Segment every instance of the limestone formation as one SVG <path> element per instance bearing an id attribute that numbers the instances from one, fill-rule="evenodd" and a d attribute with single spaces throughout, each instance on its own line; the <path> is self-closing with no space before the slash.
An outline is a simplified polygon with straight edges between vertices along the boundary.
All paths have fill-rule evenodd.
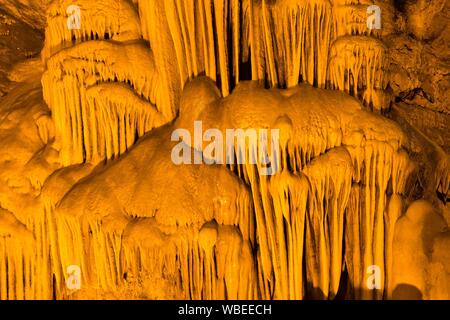
<path id="1" fill-rule="evenodd" d="M 449 90 L 448 35 L 448 5 L 446 1 L 404 1 L 334 0 L 60 0 L 32 2 L 0 0 L 0 28 L 11 31 L 9 20 L 23 27 L 23 40 L 31 29 L 41 36 L 33 50 L 42 54 L 13 57 L 14 38 L 0 32 L 0 49 L 8 53 L 9 70 L 0 62 L 0 299 L 377 299 L 450 299 L 449 210 L 450 175 L 448 94 Z"/>

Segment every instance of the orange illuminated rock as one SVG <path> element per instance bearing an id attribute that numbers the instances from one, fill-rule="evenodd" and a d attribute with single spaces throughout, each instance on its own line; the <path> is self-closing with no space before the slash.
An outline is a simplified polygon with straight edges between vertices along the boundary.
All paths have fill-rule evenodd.
<path id="1" fill-rule="evenodd" d="M 1 71 L 8 74 L 7 94 L 0 99 L 0 299 L 396 299 L 448 299 L 450 278 L 448 240 L 450 168 L 445 135 L 437 142 L 412 123 L 418 116 L 404 116 L 405 103 L 427 99 L 426 108 L 440 110 L 440 133 L 448 126 L 444 94 L 434 98 L 428 91 L 425 77 L 408 60 L 399 68 L 401 57 L 419 55 L 421 48 L 408 49 L 414 43 L 428 46 L 427 53 L 440 49 L 446 33 L 424 18 L 428 11 L 444 22 L 438 9 L 446 7 L 438 0 L 427 6 L 423 1 L 408 1 L 403 9 L 394 1 L 342 0 L 74 0 L 41 1 L 26 8 L 43 8 L 38 12 L 23 11 L 23 21 L 41 28 L 45 9 L 47 21 L 41 59 L 35 57 Z M 0 0 L 8 15 L 19 18 L 23 0 Z M 445 92 L 446 66 L 436 66 L 434 93 Z M 392 45 L 395 38 L 409 37 L 405 47 Z M 381 19 L 381 23 L 369 23 L 367 19 Z M 437 42 L 423 44 L 422 39 Z"/>

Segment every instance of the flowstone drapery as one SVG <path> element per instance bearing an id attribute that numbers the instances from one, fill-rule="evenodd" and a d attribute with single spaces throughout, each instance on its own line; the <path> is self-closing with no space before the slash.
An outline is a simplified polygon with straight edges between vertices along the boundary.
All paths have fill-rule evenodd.
<path id="1" fill-rule="evenodd" d="M 5 186 L 0 185 L 0 299 L 146 298 L 151 299 L 382 299 L 406 296 L 402 284 L 417 286 L 424 298 L 448 298 L 450 289 L 441 283 L 449 277 L 449 262 L 444 249 L 449 237 L 443 209 L 448 198 L 450 170 L 448 158 L 437 146 L 434 150 L 439 156 L 428 184 L 421 186 L 420 165 L 414 156 L 418 139 L 386 115 L 392 105 L 390 54 L 384 37 L 394 33 L 394 5 L 393 1 L 334 0 L 103 0 L 55 0 L 48 6 L 44 48 L 38 62 L 44 69 L 42 76 L 24 81 L 27 90 L 40 97 L 40 81 L 44 103 L 33 105 L 28 92 L 19 90 L 7 98 L 8 109 L 0 109 L 0 136 L 11 151 L 0 157 Z M 172 132 L 183 129 L 193 138 L 196 134 L 194 124 L 200 121 L 205 129 L 279 130 L 279 150 L 269 162 L 278 169 L 269 176 L 261 163 L 239 163 L 238 156 L 251 157 L 259 147 L 246 140 L 243 147 L 233 149 L 231 163 L 178 165 L 170 158 L 176 145 Z M 377 4 L 383 11 L 383 29 L 367 29 L 367 6 Z M 67 6 L 74 5 L 80 9 L 79 28 L 69 30 Z M 194 158 L 202 154 L 204 140 L 199 144 L 183 141 L 182 148 Z M 80 287 L 75 290 L 68 285 L 74 275 L 66 273 L 70 266 L 78 266 Z M 27 120 L 22 127 L 14 120 L 20 116 Z M 30 112 L 22 115 L 21 111 L 30 104 Z M 429 267 L 429 275 L 423 272 L 424 265 Z M 420 260 L 423 266 L 409 266 Z M 379 278 L 372 286 L 373 273 Z"/>

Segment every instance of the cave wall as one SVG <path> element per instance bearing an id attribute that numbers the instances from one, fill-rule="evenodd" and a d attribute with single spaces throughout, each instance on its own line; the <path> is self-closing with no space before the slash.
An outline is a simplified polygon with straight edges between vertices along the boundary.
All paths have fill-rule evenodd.
<path id="1" fill-rule="evenodd" d="M 0 202 L 0 299 L 159 298 L 217 299 L 331 299 L 448 298 L 449 261 L 445 249 L 448 242 L 448 194 L 450 179 L 448 148 L 448 83 L 447 38 L 448 6 L 446 1 L 354 1 L 267 1 L 261 0 L 113 1 L 57 0 L 25 6 L 22 2 L 2 1 L 4 12 L 24 24 L 22 34 L 31 27 L 46 35 L 40 59 L 31 57 L 7 71 L 7 95 L 0 100 L 0 135 L 3 145 Z M 268 177 L 260 164 L 177 166 L 170 160 L 173 130 L 186 129 L 194 137 L 193 122 L 200 120 L 206 128 L 266 128 L 280 130 L 280 152 L 272 160 L 280 172 Z M 367 30 L 367 6 L 374 3 L 382 8 L 382 29 Z M 67 30 L 67 6 L 74 3 L 81 8 L 81 29 Z M 81 268 L 81 291 L 67 288 L 70 264 Z M 373 289 L 367 285 L 372 265 L 380 268 L 381 286 Z M 204 145 L 189 144 L 184 146 L 194 158 L 202 155 Z M 251 156 L 259 147 L 251 144 L 233 151 Z"/>

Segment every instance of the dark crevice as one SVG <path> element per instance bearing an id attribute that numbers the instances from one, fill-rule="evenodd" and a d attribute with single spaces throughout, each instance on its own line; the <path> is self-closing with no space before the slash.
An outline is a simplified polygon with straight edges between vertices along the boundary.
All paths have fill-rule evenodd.
<path id="1" fill-rule="evenodd" d="M 433 96 L 421 88 L 414 88 L 413 90 L 401 92 L 395 99 L 395 103 L 411 101 L 413 100 L 417 97 L 421 97 L 427 100 L 428 102 L 433 103 L 435 102 Z"/>
<path id="2" fill-rule="evenodd" d="M 393 2 L 395 9 L 401 13 L 405 13 L 406 11 L 406 1 L 404 0 L 394 0 Z"/>

